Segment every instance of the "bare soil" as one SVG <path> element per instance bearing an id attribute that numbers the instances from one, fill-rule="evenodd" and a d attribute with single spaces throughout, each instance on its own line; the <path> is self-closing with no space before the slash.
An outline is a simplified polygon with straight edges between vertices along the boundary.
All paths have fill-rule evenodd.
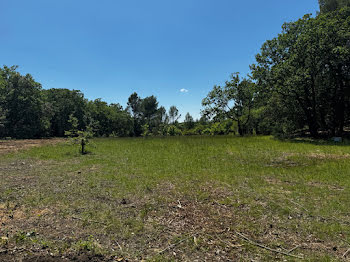
<path id="1" fill-rule="evenodd" d="M 255 190 L 245 177 L 234 186 L 227 183 L 210 181 L 200 183 L 193 179 L 190 191 L 173 181 L 160 181 L 155 185 L 146 188 L 139 194 L 111 194 L 114 184 L 104 176 L 98 177 L 104 168 L 103 162 L 95 162 L 65 171 L 53 172 L 68 164 L 72 165 L 81 160 L 77 158 L 63 162 L 31 158 L 12 158 L 0 164 L 0 261 L 28 262 L 33 261 L 51 261 L 55 262 L 80 261 L 144 261 L 149 258 L 157 261 L 298 261 L 294 258 L 303 257 L 307 258 L 327 255 L 339 259 L 347 259 L 349 214 L 320 214 L 308 206 L 304 206 L 307 202 L 292 195 L 306 184 L 309 190 L 325 191 L 328 198 L 342 196 L 347 192 L 344 184 L 329 184 L 325 181 L 308 181 L 293 179 L 288 176 L 275 175 L 272 171 L 261 177 L 261 188 L 266 190 L 262 192 Z M 324 153 L 316 151 L 310 154 L 285 153 L 261 165 L 282 168 L 286 172 L 301 166 L 306 168 L 308 163 L 313 161 L 340 160 L 350 158 L 347 154 Z M 65 140 L 62 139 L 47 139 L 45 140 L 20 140 L 0 141 L 0 155 L 37 146 L 51 145 Z M 331 237 L 323 233 L 330 226 L 341 229 Z M 116 177 L 121 177 L 123 166 L 118 163 L 109 168 L 117 170 Z M 131 172 L 128 180 L 139 179 L 137 172 Z M 68 196 L 65 202 L 59 197 Z"/>
<path id="2" fill-rule="evenodd" d="M 0 154 L 4 154 L 14 152 L 25 149 L 29 149 L 29 148 L 41 146 L 46 145 L 53 145 L 63 141 L 65 140 L 61 138 L 53 138 L 51 139 L 43 139 L 13 140 L 0 140 Z"/>
<path id="3" fill-rule="evenodd" d="M 0 253 L 0 261 L 27 262 L 70 262 L 68 261 L 85 262 L 89 261 L 92 262 L 101 262 L 118 261 L 122 262 L 127 260 L 120 260 L 113 258 L 109 257 L 105 257 L 101 255 L 98 255 L 87 252 L 82 252 L 73 254 L 69 254 L 65 256 L 56 256 L 46 253 L 48 252 L 43 252 L 24 250 L 26 251 L 17 251 Z"/>

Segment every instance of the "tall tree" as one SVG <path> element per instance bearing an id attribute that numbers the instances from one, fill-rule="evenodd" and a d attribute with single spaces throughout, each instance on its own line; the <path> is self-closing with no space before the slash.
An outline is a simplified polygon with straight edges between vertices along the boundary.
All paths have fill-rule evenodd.
<path id="1" fill-rule="evenodd" d="M 246 78 L 241 79 L 238 73 L 236 73 L 231 75 L 231 81 L 226 81 L 225 86 L 214 86 L 207 96 L 207 97 L 203 99 L 202 104 L 205 107 L 201 114 L 219 121 L 227 119 L 230 119 L 237 122 L 239 135 L 243 135 L 247 133 L 247 126 L 250 120 L 255 92 L 255 84 L 250 80 Z"/>
<path id="2" fill-rule="evenodd" d="M 167 124 L 168 120 L 169 122 L 169 117 L 167 113 L 165 108 L 162 106 L 160 107 L 159 107 L 158 111 L 158 115 L 159 123 L 163 124 Z"/>
<path id="3" fill-rule="evenodd" d="M 152 95 L 144 98 L 141 103 L 141 108 L 143 117 L 148 125 L 152 126 L 154 125 L 154 121 L 157 116 L 158 108 L 158 102 L 156 97 Z"/>
<path id="4" fill-rule="evenodd" d="M 49 122 L 44 111 L 44 103 L 45 103 L 43 94 L 41 90 L 41 84 L 35 81 L 30 74 L 24 76 L 19 73 L 16 66 L 10 67 L 4 66 L 0 71 L 1 84 L 0 85 L 0 106 L 5 113 L 6 117 L 6 122 L 5 126 L 6 130 L 6 135 L 17 138 L 34 138 L 48 135 L 49 127 Z"/>
<path id="5" fill-rule="evenodd" d="M 350 68 L 350 25 L 349 21 L 350 13 L 350 7 L 317 16 L 315 19 L 307 15 L 295 22 L 287 23 L 283 26 L 283 32 L 273 39 L 268 41 L 262 46 L 261 53 L 256 56 L 257 64 L 252 66 L 253 74 L 260 88 L 259 95 L 266 97 L 266 104 L 270 107 L 276 127 L 285 127 L 285 132 L 289 133 L 307 127 L 312 136 L 317 136 L 319 130 L 325 130 L 334 135 L 342 135 L 344 124 L 349 114 L 346 109 L 349 108 Z"/>
<path id="6" fill-rule="evenodd" d="M 89 123 L 92 127 L 94 131 L 97 136 L 108 136 L 112 135 L 121 136 L 128 136 L 132 134 L 133 130 L 133 123 L 130 114 L 126 111 L 118 104 L 108 104 L 100 99 L 97 99 L 93 101 L 89 101 L 88 105 Z"/>
<path id="7" fill-rule="evenodd" d="M 193 118 L 188 112 L 185 116 L 184 123 L 184 125 L 186 129 L 190 129 L 194 128 L 195 123 Z"/>
<path id="8" fill-rule="evenodd" d="M 127 106 L 127 110 L 131 113 L 134 118 L 138 118 L 141 112 L 141 99 L 135 91 L 133 94 L 132 93 L 128 99 Z"/>
<path id="9" fill-rule="evenodd" d="M 169 120 L 171 124 L 175 124 L 177 121 L 181 116 L 179 113 L 179 112 L 176 106 L 171 106 L 169 109 Z"/>
<path id="10" fill-rule="evenodd" d="M 132 115 L 133 123 L 133 135 L 138 136 L 140 136 L 142 133 L 142 127 L 143 123 L 142 122 L 141 107 L 141 103 L 142 99 L 140 98 L 136 92 L 134 92 L 129 96 L 127 104 L 127 111 Z"/>
<path id="11" fill-rule="evenodd" d="M 127 110 L 132 114 L 134 123 L 134 136 L 140 136 L 144 131 L 141 127 L 147 124 L 150 131 L 161 122 L 161 119 L 166 117 L 164 113 L 162 108 L 158 108 L 158 102 L 156 96 L 149 96 L 142 99 L 136 94 L 138 93 L 134 93 L 128 98 Z"/>
<path id="12" fill-rule="evenodd" d="M 334 11 L 343 7 L 350 7 L 350 0 L 319 0 L 320 12 L 323 13 L 330 12 Z"/>
<path id="13" fill-rule="evenodd" d="M 49 89 L 44 91 L 46 95 L 47 105 L 47 110 L 49 111 L 51 127 L 51 136 L 59 137 L 64 136 L 64 132 L 69 129 L 69 125 L 68 121 L 71 114 L 78 119 L 78 129 L 80 130 L 85 129 L 86 125 L 86 106 L 87 102 L 84 98 L 84 96 L 81 92 L 77 90 L 59 89 Z"/>
<path id="14" fill-rule="evenodd" d="M 6 135 L 6 128 L 5 130 L 6 122 L 6 113 L 0 106 L 0 138 L 5 137 Z"/>

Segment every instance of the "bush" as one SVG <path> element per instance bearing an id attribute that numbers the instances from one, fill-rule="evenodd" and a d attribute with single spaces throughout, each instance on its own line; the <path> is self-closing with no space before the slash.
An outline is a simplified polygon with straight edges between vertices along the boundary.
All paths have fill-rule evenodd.
<path id="1" fill-rule="evenodd" d="M 182 135 L 182 131 L 177 127 L 174 125 L 169 125 L 167 129 L 167 135 L 171 136 L 175 136 Z"/>
<path id="2" fill-rule="evenodd" d="M 142 127 L 142 135 L 143 137 L 147 137 L 151 135 L 151 133 L 150 128 L 148 124 L 144 124 Z"/>
<path id="3" fill-rule="evenodd" d="M 197 134 L 195 129 L 188 129 L 190 130 L 185 130 L 181 133 L 185 136 L 198 135 L 198 132 Z"/>

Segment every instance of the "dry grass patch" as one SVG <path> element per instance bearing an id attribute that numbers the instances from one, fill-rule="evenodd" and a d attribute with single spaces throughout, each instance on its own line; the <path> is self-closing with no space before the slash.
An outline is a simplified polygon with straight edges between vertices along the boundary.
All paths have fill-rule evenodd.
<path id="1" fill-rule="evenodd" d="M 54 145 L 61 142 L 65 141 L 65 139 L 59 138 L 55 138 L 51 139 L 42 139 L 12 140 L 0 140 L 0 154 L 4 154 L 14 152 L 25 149 L 46 145 Z"/>

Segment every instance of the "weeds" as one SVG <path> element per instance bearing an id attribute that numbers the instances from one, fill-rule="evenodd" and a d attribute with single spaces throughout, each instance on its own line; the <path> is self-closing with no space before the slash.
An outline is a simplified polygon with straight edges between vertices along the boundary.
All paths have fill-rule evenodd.
<path id="1" fill-rule="evenodd" d="M 0 237 L 9 237 L 5 247 L 20 245 L 30 248 L 34 245 L 44 247 L 45 252 L 63 253 L 81 250 L 125 257 L 130 261 L 191 261 L 197 259 L 204 261 L 253 260 L 265 261 L 289 259 L 284 253 L 300 245 L 291 253 L 310 261 L 339 261 L 349 248 L 350 220 L 348 205 L 350 198 L 350 164 L 348 157 L 350 147 L 344 141 L 342 145 L 274 140 L 269 137 L 216 137 L 180 137 L 137 139 L 128 138 L 94 139 L 96 146 L 94 153 L 83 156 L 77 153 L 74 145 L 61 144 L 38 147 L 8 155 L 0 159 Z M 252 242 L 236 235 L 237 231 Z M 35 230 L 35 237 L 26 235 Z M 252 243 L 256 243 L 272 250 L 262 248 Z"/>

